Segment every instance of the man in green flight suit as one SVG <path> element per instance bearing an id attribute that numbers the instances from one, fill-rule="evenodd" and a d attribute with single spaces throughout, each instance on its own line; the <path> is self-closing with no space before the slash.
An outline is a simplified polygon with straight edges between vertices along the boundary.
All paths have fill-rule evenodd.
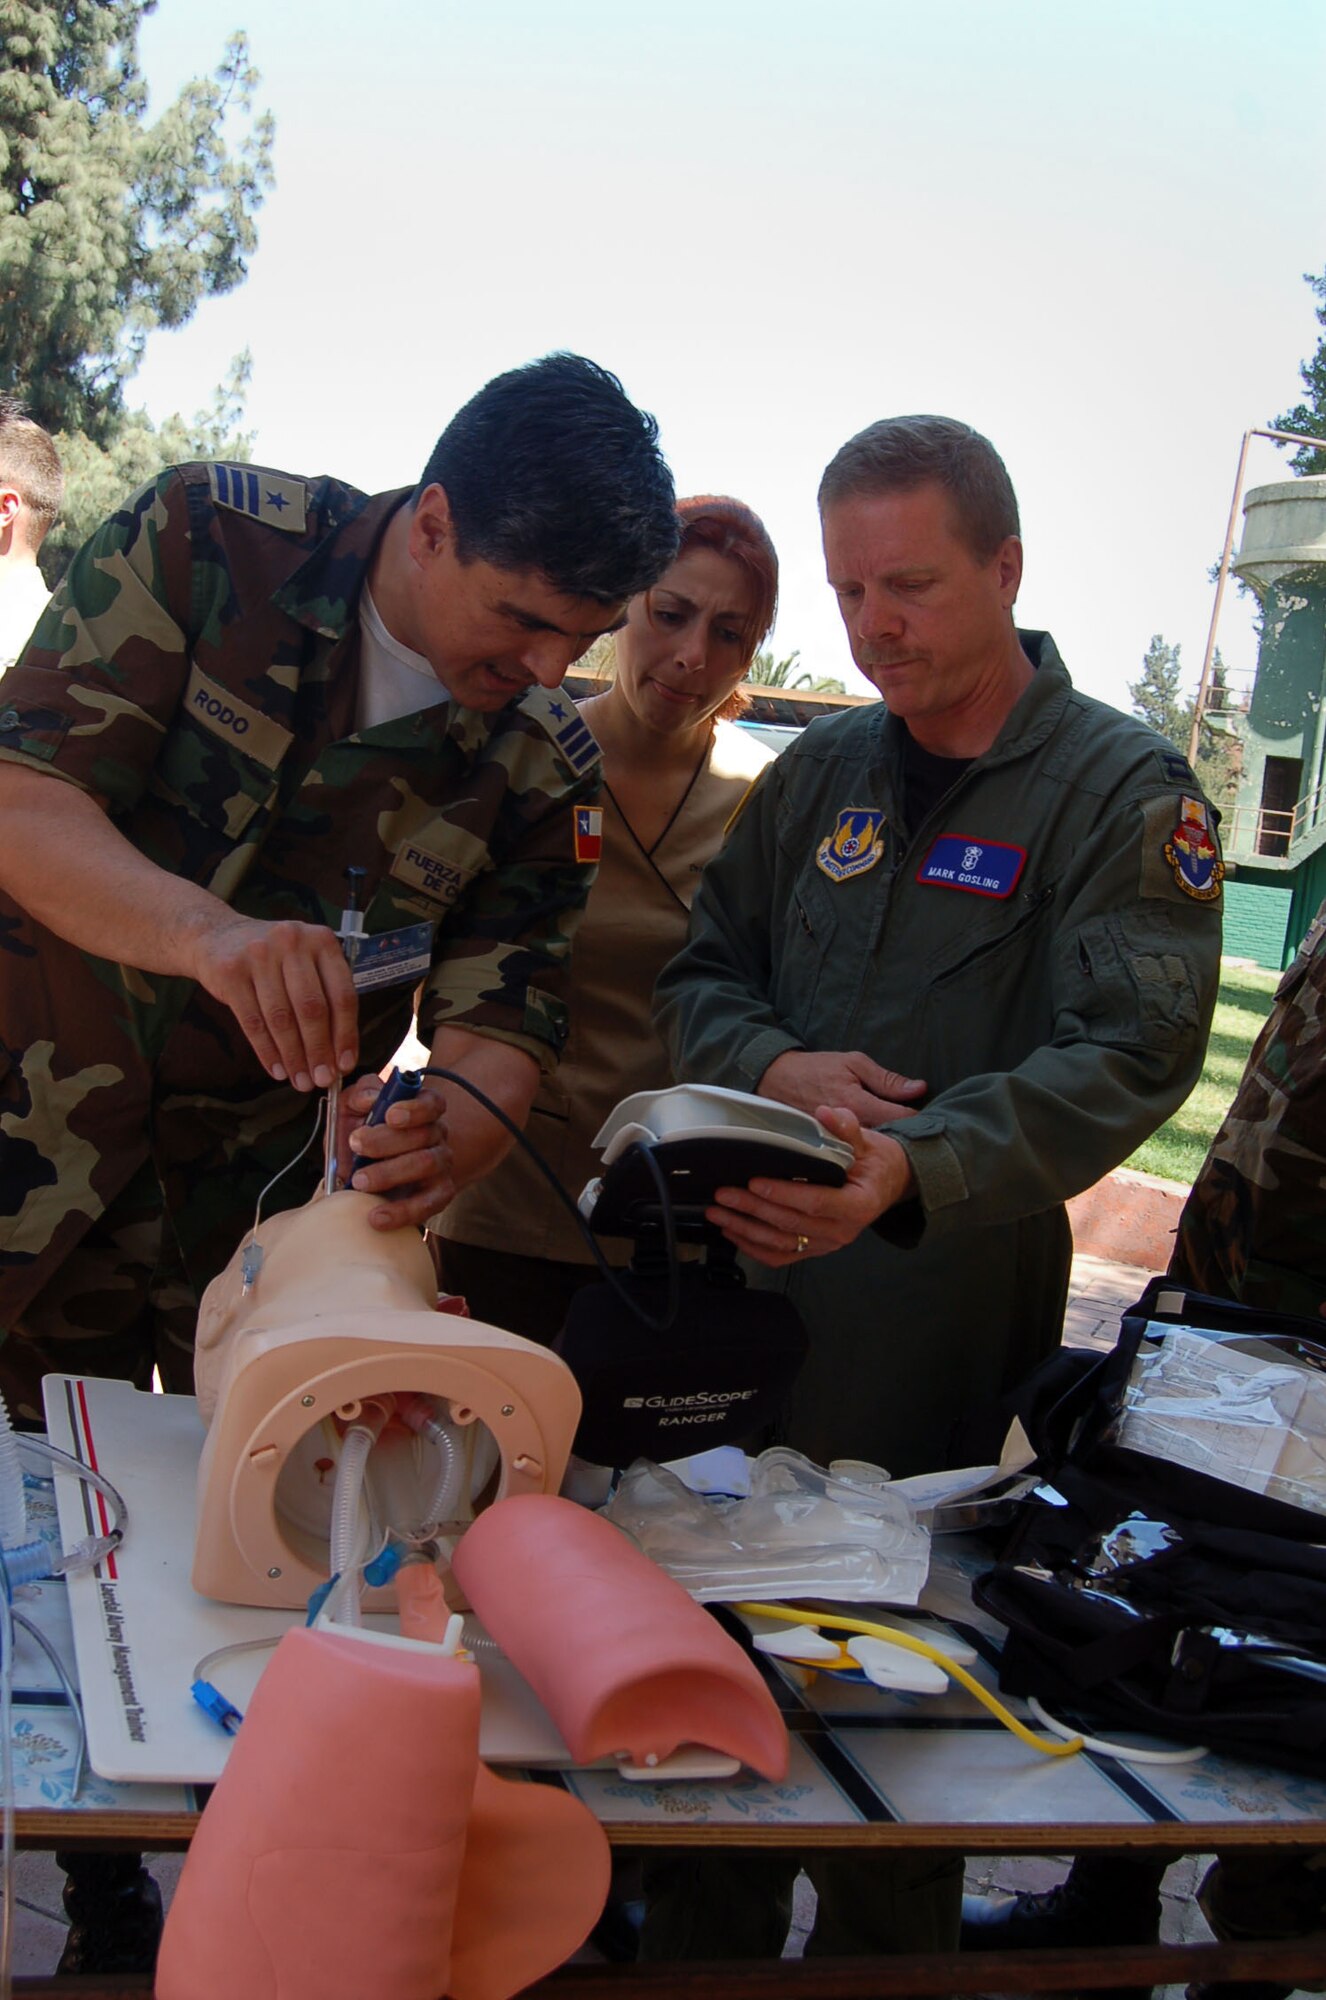
<path id="1" fill-rule="evenodd" d="M 422 979 L 418 1029 L 434 1060 L 467 1076 L 520 1122 L 565 1036 L 564 963 L 593 870 L 576 859 L 574 811 L 598 793 L 597 746 L 557 689 L 567 668 L 665 568 L 676 550 L 675 497 L 653 419 L 632 406 L 615 377 L 581 357 L 557 354 L 489 382 L 443 431 L 416 488 L 368 497 L 331 478 L 304 480 L 246 465 L 178 466 L 123 504 L 77 556 L 0 695 L 0 1386 L 15 1419 L 41 1420 L 40 1376 L 52 1371 L 113 1375 L 190 1391 L 197 1295 L 233 1251 L 264 1187 L 313 1134 L 312 1094 L 362 1066 L 370 1075 L 345 1093 L 336 1151 L 358 1187 L 383 1198 L 370 1219 L 381 1229 L 417 1226 L 500 1157 L 506 1135 L 470 1098 L 429 1088 L 367 1127 L 376 1076 L 410 1026 L 412 988 Z M 134 1860 L 99 1856 L 73 1873 L 65 1902 L 76 1922 L 61 1967 L 99 1973 L 150 1966 L 160 1911 Z M 353 979 L 335 929 L 347 899 L 346 868 L 362 870 L 363 943 Z M 266 1197 L 269 1209 L 305 1200 L 320 1176 L 316 1149 Z"/>
<path id="2" fill-rule="evenodd" d="M 815 722 L 762 778 L 697 893 L 688 945 L 660 979 L 657 1007 L 679 1078 L 743 1088 L 805 1108 L 853 1145 L 857 1158 L 841 1191 L 767 1180 L 720 1192 L 709 1217 L 794 1300 L 811 1333 L 811 1354 L 791 1394 L 782 1439 L 816 1459 L 866 1458 L 902 1475 L 950 1464 L 958 1424 L 993 1404 L 1060 1340 L 1072 1248 L 1063 1201 L 1117 1165 L 1182 1102 L 1199 1074 L 1218 978 L 1222 868 L 1210 810 L 1185 759 L 1143 724 L 1075 691 L 1050 637 L 1013 624 L 1023 560 L 1016 500 L 1004 465 L 986 439 L 951 419 L 886 419 L 849 440 L 827 467 L 819 493 L 827 568 L 857 665 L 883 696 L 880 705 Z M 961 1864 L 932 1856 L 910 1885 L 882 1894 L 877 1871 L 823 1870 L 813 1951 L 936 1949 L 956 1943 Z M 740 1893 L 730 1882 L 713 1885 L 717 1933 L 707 1934 L 699 1880 L 678 1897 L 687 1956 L 724 1955 Z M 743 1950 L 777 1950 L 778 1897 L 769 1885 L 743 1907 L 769 1912 L 743 1934 Z"/>

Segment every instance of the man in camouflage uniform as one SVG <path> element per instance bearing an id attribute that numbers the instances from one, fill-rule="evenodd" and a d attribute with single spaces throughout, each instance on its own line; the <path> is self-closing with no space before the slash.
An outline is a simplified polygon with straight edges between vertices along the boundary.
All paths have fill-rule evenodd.
<path id="1" fill-rule="evenodd" d="M 1216 1135 L 1181 1214 L 1170 1274 L 1197 1290 L 1256 1306 L 1314 1316 L 1326 1311 L 1326 908 L 1323 902 L 1276 994 L 1271 1011 L 1254 1045 L 1230 1109 Z M 1326 1850 L 1306 1856 L 1221 1855 L 1203 1883 L 1198 1900 L 1218 1937 L 1234 1940 L 1296 1937 L 1326 1927 Z M 1281 1982 L 1211 1984 L 1200 1989 L 1201 2000 L 1282 2000 L 1292 1989 Z"/>
<path id="2" fill-rule="evenodd" d="M 465 1072 L 519 1120 L 563 1042 L 565 954 L 593 872 L 575 854 L 575 808 L 597 794 L 597 748 L 556 691 L 567 667 L 666 566 L 676 545 L 672 487 L 651 419 L 632 407 L 614 377 L 575 356 L 555 356 L 490 382 L 443 433 L 418 488 L 368 497 L 331 478 L 306 481 L 243 465 L 175 467 L 126 503 L 78 554 L 23 656 L 0 686 L 0 1384 L 16 1417 L 40 1417 L 39 1377 L 53 1368 L 125 1376 L 145 1384 L 156 1359 L 170 1388 L 189 1390 L 196 1295 L 233 1250 L 267 1181 L 298 1154 L 313 1130 L 311 1093 L 358 1066 L 379 1069 L 410 1025 L 409 986 L 356 993 L 336 935 L 349 866 L 363 870 L 364 931 L 378 938 L 426 925 L 419 1031 L 436 1060 Z M 373 1077 L 346 1093 L 357 1186 L 387 1196 L 372 1218 L 383 1229 L 418 1224 L 497 1158 L 505 1136 L 466 1096 L 429 1090 L 377 1127 L 361 1127 L 378 1085 Z M 319 1176 L 316 1150 L 266 1198 L 268 1208 L 305 1200 Z M 404 694 L 373 720 L 383 648 Z"/>

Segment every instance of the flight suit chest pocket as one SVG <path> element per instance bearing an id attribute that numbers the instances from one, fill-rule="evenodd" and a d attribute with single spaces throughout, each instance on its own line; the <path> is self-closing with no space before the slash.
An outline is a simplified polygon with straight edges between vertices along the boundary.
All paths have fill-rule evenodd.
<path id="1" fill-rule="evenodd" d="M 957 976 L 968 977 L 979 968 L 983 975 L 1001 976 L 1005 966 L 1014 981 L 1025 975 L 1029 954 L 1034 948 L 1053 897 L 1053 885 L 1034 881 L 1020 886 L 1007 900 L 988 900 L 936 890 L 934 903 L 925 906 L 935 925 L 936 943 L 928 961 L 931 982 L 938 986 Z"/>
<path id="2" fill-rule="evenodd" d="M 801 1026 L 822 1014 L 849 963 L 859 963 L 877 924 L 881 895 L 886 893 L 885 832 L 882 813 L 872 807 L 849 807 L 812 816 L 803 809 L 789 810 L 779 822 L 779 876 L 789 887 L 779 895 L 781 949 L 773 956 L 773 1003 L 788 1022 Z"/>

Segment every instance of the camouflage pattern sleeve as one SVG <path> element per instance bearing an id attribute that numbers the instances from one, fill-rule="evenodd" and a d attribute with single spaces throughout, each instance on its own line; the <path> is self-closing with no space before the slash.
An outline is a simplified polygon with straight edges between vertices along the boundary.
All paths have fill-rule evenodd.
<path id="1" fill-rule="evenodd" d="M 1252 1050 L 1233 1101 L 1194 1183 L 1180 1221 L 1170 1272 L 1198 1290 L 1252 1304 L 1315 1317 L 1326 1300 L 1326 907 L 1323 903 L 1294 962 L 1280 982 L 1271 1011 Z"/>
<path id="2" fill-rule="evenodd" d="M 128 500 L 77 553 L 20 659 L 0 680 L 0 755 L 42 768 L 78 785 L 113 815 L 126 812 L 138 801 L 181 695 L 188 664 L 189 635 L 181 621 L 192 614 L 189 515 L 185 488 L 175 472 L 169 472 Z"/>
<path id="3" fill-rule="evenodd" d="M 567 701 L 535 689 L 505 714 L 504 726 L 493 732 L 491 718 L 475 718 L 476 729 L 491 732 L 487 751 L 472 774 L 476 792 L 495 786 L 500 794 L 489 844 L 490 865 L 479 872 L 453 907 L 442 933 L 440 950 L 423 988 L 417 1030 L 427 1043 L 441 1026 L 454 1026 L 510 1042 L 534 1056 L 546 1074 L 554 1069 L 566 1040 L 568 965 L 571 942 L 596 871 L 591 861 L 578 859 L 577 817 L 599 797 L 601 781 L 597 746 Z"/>

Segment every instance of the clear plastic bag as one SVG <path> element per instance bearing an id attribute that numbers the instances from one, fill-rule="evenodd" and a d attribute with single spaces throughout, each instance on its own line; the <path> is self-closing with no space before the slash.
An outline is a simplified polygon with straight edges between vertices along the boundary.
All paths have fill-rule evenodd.
<path id="1" fill-rule="evenodd" d="M 705 1500 L 690 1491 L 675 1474 L 647 1460 L 637 1460 L 624 1475 L 605 1515 L 700 1601 L 728 1601 L 776 1595 L 915 1605 L 929 1567 L 929 1534 L 906 1499 L 891 1489 L 883 1472 L 866 1481 L 859 1466 L 845 1479 L 786 1448 L 776 1447 L 754 1459 L 748 1497 Z"/>
<path id="2" fill-rule="evenodd" d="M 1154 1345 L 1144 1340 L 1134 1364 L 1113 1436 L 1119 1445 L 1204 1472 L 1253 1492 L 1326 1514 L 1326 1377 L 1318 1358 L 1299 1356 L 1290 1348 L 1254 1334 L 1214 1339 L 1200 1329 L 1164 1324 Z"/>

